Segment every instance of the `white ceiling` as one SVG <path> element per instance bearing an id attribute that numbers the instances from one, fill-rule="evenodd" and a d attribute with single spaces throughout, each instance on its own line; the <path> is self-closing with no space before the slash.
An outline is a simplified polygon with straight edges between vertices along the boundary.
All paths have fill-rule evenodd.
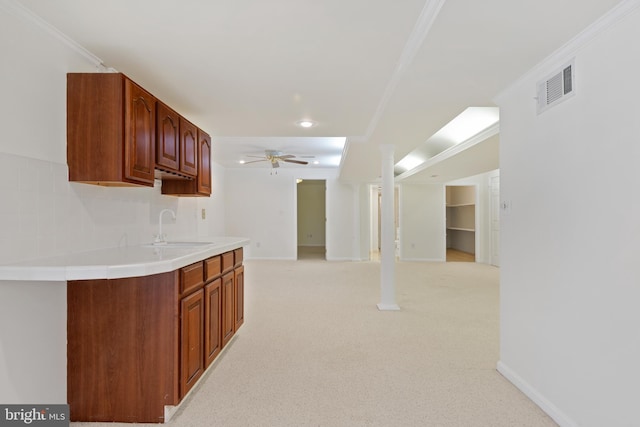
<path id="1" fill-rule="evenodd" d="M 330 150 L 324 137 L 347 137 L 347 149 L 340 168 L 340 177 L 346 181 L 375 182 L 380 174 L 379 144 L 394 144 L 396 161 L 417 147 L 468 106 L 493 106 L 493 97 L 619 2 L 619 0 L 483 0 L 181 0 L 15 0 L 101 59 L 106 66 L 121 71 L 212 135 L 214 161 L 233 168 L 241 156 L 261 154 L 266 149 L 282 150 L 294 155 L 324 157 L 343 153 L 341 149 Z M 434 175 L 453 179 L 484 171 L 497 165 L 497 136 L 411 177 L 412 181 Z M 312 119 L 318 124 L 306 130 L 295 125 L 300 119 Z M 265 161 L 250 167 L 270 167 Z M 289 163 L 282 167 L 300 167 Z"/>

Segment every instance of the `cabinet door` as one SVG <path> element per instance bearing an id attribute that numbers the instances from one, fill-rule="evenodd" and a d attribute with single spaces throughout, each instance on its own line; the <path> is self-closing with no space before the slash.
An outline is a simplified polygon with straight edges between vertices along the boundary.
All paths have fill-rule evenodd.
<path id="1" fill-rule="evenodd" d="M 125 178 L 129 180 L 153 184 L 154 180 L 155 152 L 155 134 L 156 100 L 152 95 L 130 80 L 125 79 L 125 145 L 124 150 Z"/>
<path id="2" fill-rule="evenodd" d="M 157 126 L 156 162 L 156 166 L 162 169 L 168 169 L 174 171 L 179 170 L 179 147 L 180 143 L 179 118 L 178 114 L 162 102 L 157 102 L 157 118 L 156 122 Z"/>
<path id="3" fill-rule="evenodd" d="M 202 195 L 210 195 L 212 191 L 211 172 L 211 140 L 209 135 L 198 129 L 198 146 L 199 152 L 197 186 L 197 192 Z"/>
<path id="4" fill-rule="evenodd" d="M 198 159 L 197 152 L 198 140 L 197 127 L 182 117 L 180 119 L 180 171 L 184 173 L 195 177 L 197 174 L 197 165 Z"/>
<path id="5" fill-rule="evenodd" d="M 204 371 L 204 333 L 203 329 L 204 323 L 204 290 L 201 289 L 181 300 L 181 331 L 180 344 L 181 348 L 180 353 L 181 362 L 180 385 L 180 398 L 184 397 L 197 381 Z"/>
<path id="6" fill-rule="evenodd" d="M 241 265 L 234 270 L 235 290 L 234 300 L 235 302 L 235 330 L 237 331 L 244 321 L 244 266 Z"/>
<path id="7" fill-rule="evenodd" d="M 235 333 L 234 295 L 234 273 L 232 271 L 222 276 L 222 346 L 226 345 Z"/>
<path id="8" fill-rule="evenodd" d="M 222 348 L 221 322 L 222 318 L 222 280 L 219 278 L 204 287 L 205 295 L 205 369 L 210 365 L 220 352 Z"/>

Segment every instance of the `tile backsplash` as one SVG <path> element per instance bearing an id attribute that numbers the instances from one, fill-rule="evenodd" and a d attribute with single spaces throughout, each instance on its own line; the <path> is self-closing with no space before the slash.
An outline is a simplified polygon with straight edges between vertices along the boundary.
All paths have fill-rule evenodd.
<path id="1" fill-rule="evenodd" d="M 176 211 L 176 221 L 166 214 L 163 219 L 163 231 L 171 238 L 188 238 L 198 236 L 198 200 L 194 198 L 180 198 L 162 195 L 159 180 L 153 188 L 123 187 L 108 187 L 68 182 L 67 165 L 8 154 L 0 152 L 0 265 L 24 260 L 111 247 L 134 245 L 152 241 L 158 229 L 158 217 L 161 210 L 167 208 Z"/>

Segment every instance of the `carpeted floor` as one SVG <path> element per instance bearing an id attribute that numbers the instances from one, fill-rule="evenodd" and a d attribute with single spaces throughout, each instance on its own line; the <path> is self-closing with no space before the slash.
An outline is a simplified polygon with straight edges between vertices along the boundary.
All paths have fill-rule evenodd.
<path id="1" fill-rule="evenodd" d="M 376 307 L 379 296 L 379 262 L 330 262 L 318 260 L 298 261 L 245 261 L 245 324 L 168 424 L 173 427 L 202 426 L 484 426 L 556 426 L 553 421 L 495 370 L 498 357 L 498 294 L 499 269 L 474 263 L 397 263 L 396 271 L 398 312 L 379 312 Z M 72 423 L 72 426 L 115 427 L 122 424 Z"/>

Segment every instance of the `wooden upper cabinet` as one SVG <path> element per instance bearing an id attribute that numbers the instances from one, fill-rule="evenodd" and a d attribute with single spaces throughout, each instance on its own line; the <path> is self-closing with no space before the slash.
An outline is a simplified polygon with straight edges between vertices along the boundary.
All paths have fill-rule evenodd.
<path id="1" fill-rule="evenodd" d="M 154 180 L 156 131 L 156 98 L 121 73 L 68 73 L 67 78 L 67 159 L 69 170 L 69 180 L 109 186 L 138 185 L 153 186 Z"/>
<path id="2" fill-rule="evenodd" d="M 162 170 L 175 171 L 179 171 L 180 129 L 179 131 L 180 120 L 180 116 L 173 110 L 165 104 L 158 100 L 157 107 L 157 115 L 156 122 L 157 128 L 156 135 L 157 139 L 156 148 L 156 167 Z"/>
<path id="3" fill-rule="evenodd" d="M 156 99 L 150 94 L 127 78 L 125 84 L 125 126 L 126 132 L 124 141 L 125 145 L 125 175 L 128 180 L 144 182 L 153 185 L 155 165 L 155 137 Z"/>
<path id="4" fill-rule="evenodd" d="M 207 196 L 211 194 L 212 190 L 211 173 L 211 139 L 209 135 L 201 130 L 198 130 L 198 150 L 199 154 L 198 169 L 197 192 L 199 194 Z"/>
<path id="5" fill-rule="evenodd" d="M 162 194 L 181 196 L 201 196 L 206 197 L 210 196 L 212 191 L 211 168 L 211 139 L 209 135 L 196 127 L 197 133 L 196 155 L 197 163 L 197 177 L 192 180 L 188 180 L 171 178 L 163 179 L 162 184 Z"/>
<path id="6" fill-rule="evenodd" d="M 169 179 L 196 179 L 198 172 L 198 128 L 162 102 L 158 100 L 157 113 L 157 121 L 156 169 L 169 173 L 162 175 Z"/>
<path id="7" fill-rule="evenodd" d="M 198 135 L 198 128 L 187 120 L 181 117 L 180 122 L 180 171 L 195 177 L 198 172 L 198 163 L 197 165 L 198 157 L 197 153 Z"/>

